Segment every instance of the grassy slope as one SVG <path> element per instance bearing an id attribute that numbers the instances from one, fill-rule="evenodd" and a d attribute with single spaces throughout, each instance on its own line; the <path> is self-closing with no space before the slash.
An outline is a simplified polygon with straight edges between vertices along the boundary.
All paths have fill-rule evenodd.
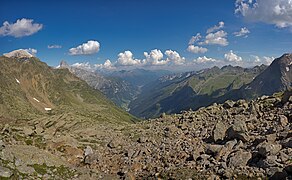
<path id="1" fill-rule="evenodd" d="M 98 91 L 91 88 L 83 81 L 72 74 L 66 69 L 53 69 L 48 66 L 36 58 L 31 58 L 27 60 L 19 60 L 11 58 L 2 57 L 0 59 L 0 116 L 5 117 L 27 119 L 48 115 L 43 108 L 48 107 L 53 108 L 53 114 L 59 114 L 71 112 L 80 115 L 92 118 L 98 121 L 121 122 L 130 122 L 136 118 L 134 118 L 116 106 Z M 20 84 L 17 83 L 16 79 L 20 80 Z M 38 102 L 32 98 L 35 98 L 41 102 Z"/>

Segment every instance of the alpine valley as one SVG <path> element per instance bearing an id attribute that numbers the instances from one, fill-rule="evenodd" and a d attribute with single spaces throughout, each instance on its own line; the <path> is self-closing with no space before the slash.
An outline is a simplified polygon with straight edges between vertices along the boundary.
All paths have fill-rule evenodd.
<path id="1" fill-rule="evenodd" d="M 279 179 L 292 177 L 292 138 L 291 134 L 292 112 L 292 99 L 291 82 L 292 54 L 286 54 L 274 60 L 270 66 L 258 66 L 251 68 L 225 66 L 221 68 L 215 67 L 203 70 L 162 76 L 155 80 L 158 75 L 151 72 L 141 72 L 141 70 L 114 72 L 109 76 L 72 67 L 64 62 L 57 68 L 50 67 L 45 63 L 23 50 L 17 50 L 0 57 L 0 134 L 0 177 L 8 179 L 173 179 L 249 179 L 264 178 Z M 147 84 L 135 83 L 132 73 L 153 73 Z M 140 120 L 119 107 L 130 101 L 130 113 L 142 117 L 161 117 L 149 120 Z"/>

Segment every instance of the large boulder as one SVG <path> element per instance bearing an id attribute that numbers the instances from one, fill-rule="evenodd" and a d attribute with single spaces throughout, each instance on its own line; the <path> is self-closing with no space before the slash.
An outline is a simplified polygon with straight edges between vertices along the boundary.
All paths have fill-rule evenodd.
<path id="1" fill-rule="evenodd" d="M 236 151 L 236 152 L 229 155 L 228 166 L 229 167 L 237 168 L 239 167 L 246 166 L 249 160 L 251 159 L 252 155 L 250 152 L 242 151 L 244 150 L 238 150 L 240 151 Z"/>
<path id="2" fill-rule="evenodd" d="M 218 121 L 215 126 L 213 130 L 213 140 L 216 142 L 221 140 L 225 140 L 224 139 L 226 135 L 227 127 L 227 125 L 221 121 Z"/>
<path id="3" fill-rule="evenodd" d="M 267 157 L 269 155 L 275 155 L 281 150 L 282 146 L 280 144 L 269 142 L 262 142 L 264 143 L 260 143 L 257 147 L 258 151 L 258 153 L 261 155 L 265 157 Z"/>
<path id="4" fill-rule="evenodd" d="M 242 120 L 235 120 L 233 125 L 227 130 L 227 138 L 230 139 L 236 139 L 244 141 L 242 142 L 247 142 L 249 140 L 249 136 L 247 135 L 247 131 L 248 131 L 247 127 L 244 121 Z"/>

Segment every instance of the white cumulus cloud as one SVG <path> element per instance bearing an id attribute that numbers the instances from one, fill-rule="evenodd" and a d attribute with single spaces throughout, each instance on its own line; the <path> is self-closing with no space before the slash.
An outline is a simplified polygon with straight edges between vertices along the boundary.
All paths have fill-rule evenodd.
<path id="1" fill-rule="evenodd" d="M 269 65 L 273 62 L 275 58 L 274 57 L 270 57 L 264 56 L 263 58 L 263 62 L 268 65 Z"/>
<path id="2" fill-rule="evenodd" d="M 25 36 L 29 36 L 37 32 L 42 29 L 43 25 L 42 24 L 34 23 L 32 22 L 35 20 L 31 19 L 21 18 L 23 19 L 19 19 L 14 23 L 10 23 L 7 21 L 6 21 L 2 24 L 4 25 L 0 27 L 0 36 L 12 36 L 17 38 Z"/>
<path id="3" fill-rule="evenodd" d="M 251 55 L 253 63 L 253 64 L 258 65 L 262 64 L 269 65 L 272 63 L 275 58 L 274 57 L 270 57 L 266 56 L 260 57 L 256 55 Z"/>
<path id="4" fill-rule="evenodd" d="M 119 53 L 118 56 L 117 65 L 124 66 L 128 66 L 139 65 L 141 64 L 141 60 L 137 59 L 135 59 L 134 60 L 133 55 L 131 51 L 126 51 L 122 53 Z"/>
<path id="5" fill-rule="evenodd" d="M 194 43 L 199 41 L 202 37 L 200 33 L 197 33 L 196 36 L 192 36 L 192 37 L 189 41 L 189 45 L 195 44 Z"/>
<path id="6" fill-rule="evenodd" d="M 194 53 L 205 53 L 209 50 L 206 48 L 192 45 L 189 45 L 187 49 L 189 52 Z"/>
<path id="7" fill-rule="evenodd" d="M 167 50 L 166 49 L 165 54 L 167 57 L 166 61 L 170 61 L 169 62 L 174 64 L 177 65 L 181 65 L 185 63 L 186 61 L 184 57 L 181 57 L 179 53 L 175 51 L 171 50 Z"/>
<path id="8" fill-rule="evenodd" d="M 221 29 L 224 28 L 224 22 L 222 21 L 220 22 L 219 23 L 219 24 L 212 27 L 207 30 L 207 34 L 208 34 Z"/>
<path id="9" fill-rule="evenodd" d="M 247 37 L 250 32 L 246 27 L 244 27 L 240 29 L 240 31 L 232 33 L 237 37 L 241 37 L 242 36 Z"/>
<path id="10" fill-rule="evenodd" d="M 242 61 L 242 57 L 241 57 L 236 54 L 231 50 L 229 51 L 231 52 L 226 53 L 224 56 L 225 60 L 229 62 L 241 62 Z"/>
<path id="11" fill-rule="evenodd" d="M 98 52 L 99 52 L 100 48 L 100 43 L 98 41 L 90 40 L 88 42 L 84 43 L 83 44 L 78 46 L 75 48 L 73 48 L 69 49 L 69 54 L 72 55 L 87 55 L 94 54 Z"/>
<path id="12" fill-rule="evenodd" d="M 144 64 L 155 65 L 164 65 L 168 63 L 169 62 L 165 60 L 161 60 L 163 59 L 163 54 L 160 50 L 156 49 L 153 50 L 152 49 L 150 53 L 146 52 L 144 52 L 145 59 L 143 61 Z"/>
<path id="13" fill-rule="evenodd" d="M 47 46 L 49 50 L 50 49 L 59 49 L 63 47 L 61 45 L 53 44 L 54 45 L 49 45 Z"/>
<path id="14" fill-rule="evenodd" d="M 94 71 L 96 69 L 92 66 L 94 65 L 92 65 L 88 62 L 82 62 L 80 63 L 76 63 L 72 64 L 72 67 L 74 67 L 86 70 L 90 71 Z"/>
<path id="15" fill-rule="evenodd" d="M 209 58 L 205 56 L 201 57 L 199 57 L 193 61 L 196 63 L 204 63 L 217 62 L 217 60 L 213 58 Z"/>
<path id="16" fill-rule="evenodd" d="M 229 43 L 227 39 L 227 33 L 225 31 L 221 30 L 219 31 L 214 33 L 210 33 L 206 36 L 204 41 L 203 42 L 199 42 L 200 45 L 214 45 L 227 46 Z"/>
<path id="17" fill-rule="evenodd" d="M 292 25 L 292 1 L 290 0 L 237 0 L 235 4 L 236 8 L 235 13 L 241 14 L 245 19 L 256 22 L 263 22 L 268 24 L 272 24 L 280 28 L 291 27 Z"/>
<path id="18" fill-rule="evenodd" d="M 94 68 L 103 69 L 111 70 L 116 69 L 116 68 L 112 62 L 108 59 L 103 63 L 105 64 L 97 64 L 93 65 L 96 67 Z"/>

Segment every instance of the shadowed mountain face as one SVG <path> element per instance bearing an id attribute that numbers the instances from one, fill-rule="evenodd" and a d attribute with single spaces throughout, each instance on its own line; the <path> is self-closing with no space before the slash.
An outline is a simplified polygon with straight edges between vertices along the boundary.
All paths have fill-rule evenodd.
<path id="1" fill-rule="evenodd" d="M 244 86 L 238 90 L 235 90 L 227 94 L 223 97 L 221 101 L 223 101 L 229 99 L 250 99 L 258 97 L 264 95 L 271 95 L 277 92 L 282 91 L 288 89 L 292 87 L 292 54 L 284 54 L 284 55 L 274 60 L 270 66 L 264 71 L 260 74 L 250 83 Z"/>
<path id="2" fill-rule="evenodd" d="M 139 117 L 154 117 L 164 112 L 169 113 L 177 113 L 182 110 L 186 110 L 191 108 L 196 109 L 200 107 L 209 105 L 215 102 L 217 98 L 222 96 L 231 90 L 238 89 L 244 85 L 249 83 L 267 67 L 262 65 L 250 69 L 246 68 L 227 66 L 220 68 L 216 67 L 200 71 L 196 71 L 177 74 L 164 76 L 158 80 L 143 87 L 140 95 L 130 105 L 130 112 Z"/>
<path id="3" fill-rule="evenodd" d="M 66 69 L 54 69 L 48 66 L 37 58 L 31 57 L 18 58 L 1 56 L 0 61 L 0 116 L 7 118 L 29 119 L 48 115 L 48 111 L 52 114 L 74 113 L 82 116 L 91 117 L 96 120 L 116 122 L 129 122 L 134 118 L 117 107 L 100 92 L 91 88 L 83 81 L 71 73 Z"/>
<path id="4" fill-rule="evenodd" d="M 255 80 L 250 83 L 249 86 L 253 92 L 254 91 L 258 96 L 261 95 L 271 95 L 276 92 L 285 90 L 286 89 L 292 86 L 292 54 L 286 54 L 281 57 L 274 60 L 273 62 L 265 71 L 255 78 Z"/>

